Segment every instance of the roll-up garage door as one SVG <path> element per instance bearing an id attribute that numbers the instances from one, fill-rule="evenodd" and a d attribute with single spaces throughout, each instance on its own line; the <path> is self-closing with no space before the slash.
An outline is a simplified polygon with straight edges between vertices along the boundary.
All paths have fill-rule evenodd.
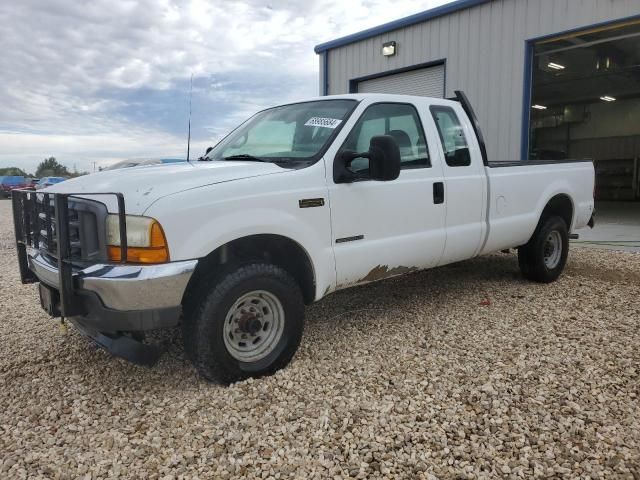
<path id="1" fill-rule="evenodd" d="M 359 82 L 357 89 L 358 93 L 379 93 L 398 94 L 433 97 L 440 98 L 444 97 L 445 79 L 445 66 L 444 64 L 385 76 Z"/>

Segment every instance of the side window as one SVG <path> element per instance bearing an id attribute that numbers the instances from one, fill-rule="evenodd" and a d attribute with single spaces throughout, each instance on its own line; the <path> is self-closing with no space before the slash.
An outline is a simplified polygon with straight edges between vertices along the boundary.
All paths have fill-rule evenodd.
<path id="1" fill-rule="evenodd" d="M 468 146 L 463 129 L 456 114 L 452 108 L 440 106 L 432 106 L 430 110 L 435 121 L 442 145 L 447 165 L 451 167 L 463 167 L 471 165 L 471 159 Z"/>
<path id="2" fill-rule="evenodd" d="M 371 138 L 378 135 L 390 135 L 395 139 L 399 146 L 401 158 L 401 169 L 430 167 L 431 165 L 423 129 L 415 107 L 408 104 L 382 103 L 373 105 L 367 108 L 353 128 L 340 150 L 351 150 L 359 152 L 368 151 Z M 351 168 L 355 171 L 363 171 L 368 169 L 368 159 L 359 158 L 352 161 Z"/>

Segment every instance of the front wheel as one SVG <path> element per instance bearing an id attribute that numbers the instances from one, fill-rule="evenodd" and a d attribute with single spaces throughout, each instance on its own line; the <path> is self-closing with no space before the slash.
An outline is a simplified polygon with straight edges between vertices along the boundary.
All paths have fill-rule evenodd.
<path id="1" fill-rule="evenodd" d="M 250 264 L 238 267 L 227 274 L 212 281 L 209 286 L 204 278 L 195 297 L 197 303 L 183 321 L 183 335 L 185 348 L 199 372 L 208 380 L 229 383 L 251 377 L 258 377 L 271 374 L 287 365 L 297 350 L 303 332 L 304 318 L 304 304 L 300 288 L 290 274 L 278 266 L 267 264 Z"/>
<path id="2" fill-rule="evenodd" d="M 568 228 L 564 220 L 557 216 L 550 216 L 542 221 L 527 244 L 518 249 L 519 266 L 524 277 L 530 280 L 542 283 L 549 283 L 555 281 L 561 274 L 567 261 L 569 244 Z"/>

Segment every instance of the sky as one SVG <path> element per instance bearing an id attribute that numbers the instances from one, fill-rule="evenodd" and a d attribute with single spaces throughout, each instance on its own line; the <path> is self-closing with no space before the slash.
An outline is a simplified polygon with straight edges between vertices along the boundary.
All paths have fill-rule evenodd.
<path id="1" fill-rule="evenodd" d="M 263 108 L 318 95 L 318 57 L 312 49 L 318 44 L 450 2 L 446 0 L 268 0 L 225 1 L 221 0 L 24 0 L 0 2 L 0 167 L 16 166 L 32 173 L 43 158 L 54 156 L 70 169 L 88 171 L 128 158 L 186 158 L 189 86 L 193 74 L 192 121 L 192 151 L 197 157 L 247 117 Z"/>

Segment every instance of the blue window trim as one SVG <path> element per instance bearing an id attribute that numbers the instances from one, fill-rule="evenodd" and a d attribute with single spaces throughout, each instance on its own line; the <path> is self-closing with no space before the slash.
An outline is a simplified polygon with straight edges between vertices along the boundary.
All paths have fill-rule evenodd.
<path id="1" fill-rule="evenodd" d="M 527 160 L 529 156 L 530 123 L 531 113 L 532 85 L 533 77 L 533 55 L 535 44 L 547 40 L 569 34 L 576 33 L 596 28 L 603 27 L 640 19 L 640 15 L 633 15 L 627 17 L 586 25 L 555 33 L 532 38 L 525 40 L 525 52 L 524 75 L 522 125 L 521 140 L 521 160 Z"/>
<path id="2" fill-rule="evenodd" d="M 399 68 L 359 77 L 353 78 L 348 81 L 348 93 L 357 93 L 357 86 L 360 82 L 388 76 L 420 69 L 432 67 L 440 65 L 444 65 L 444 74 L 443 97 L 444 99 L 446 96 L 446 76 L 447 68 L 446 59 L 440 59 L 433 61 L 411 65 L 406 67 Z"/>
<path id="3" fill-rule="evenodd" d="M 323 69 L 323 95 L 325 96 L 329 95 L 329 72 L 328 74 L 329 63 L 328 61 L 329 51 L 325 51 L 322 53 Z"/>
<path id="4" fill-rule="evenodd" d="M 535 42 L 534 40 L 527 40 L 525 43 L 525 60 L 524 71 L 523 104 L 521 139 L 521 160 L 527 160 L 529 151 L 530 125 L 531 109 L 532 87 L 533 65 L 533 53 Z"/>
<path id="5" fill-rule="evenodd" d="M 328 50 L 353 43 L 395 30 L 433 19 L 476 6 L 488 3 L 493 0 L 458 0 L 451 3 L 403 18 L 375 27 L 343 37 L 317 45 L 314 49 L 315 53 L 319 54 Z"/>

